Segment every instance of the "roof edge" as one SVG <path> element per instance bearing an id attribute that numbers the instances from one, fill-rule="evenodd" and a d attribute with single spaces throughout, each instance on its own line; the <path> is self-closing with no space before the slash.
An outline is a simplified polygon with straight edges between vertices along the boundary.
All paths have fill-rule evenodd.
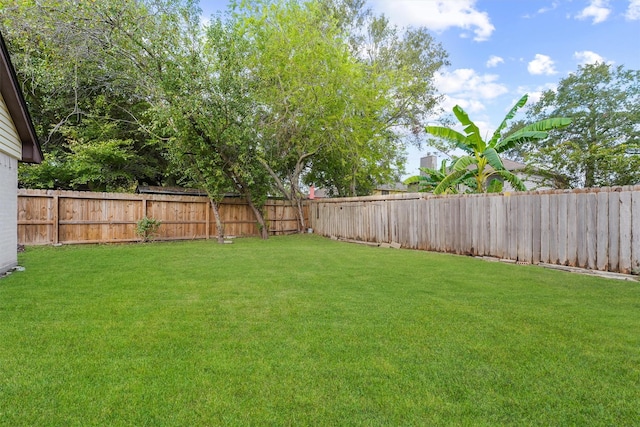
<path id="1" fill-rule="evenodd" d="M 33 163 L 40 163 L 43 159 L 43 155 L 31 117 L 13 65 L 11 61 L 7 46 L 1 32 L 0 33 L 0 92 L 5 101 L 8 110 L 13 120 L 20 139 L 22 144 L 22 162 Z"/>

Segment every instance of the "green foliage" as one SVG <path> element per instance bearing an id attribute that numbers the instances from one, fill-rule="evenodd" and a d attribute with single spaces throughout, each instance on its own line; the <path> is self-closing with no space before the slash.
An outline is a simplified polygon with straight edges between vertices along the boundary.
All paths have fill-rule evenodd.
<path id="1" fill-rule="evenodd" d="M 247 199 L 256 216 L 264 239 L 268 236 L 261 211 L 271 188 L 270 177 L 258 161 L 258 131 L 255 114 L 258 105 L 252 97 L 253 82 L 246 74 L 248 66 L 246 61 L 248 45 L 239 28 L 224 22 L 219 18 L 214 18 L 201 35 L 197 26 L 192 29 L 190 44 L 194 50 L 184 51 L 164 63 L 165 71 L 161 77 L 161 101 L 152 109 L 156 117 L 156 130 L 169 138 L 167 147 L 174 165 L 184 172 L 190 182 L 206 190 L 216 210 L 216 205 L 226 193 L 237 193 Z M 221 224 L 216 213 L 219 239 L 223 238 Z"/>
<path id="2" fill-rule="evenodd" d="M 140 220 L 136 224 L 136 234 L 142 238 L 144 242 L 153 241 L 157 235 L 162 222 L 153 218 L 150 218 L 146 216 Z"/>
<path id="3" fill-rule="evenodd" d="M 522 191 L 526 190 L 525 186 L 517 176 L 505 169 L 499 154 L 517 145 L 546 138 L 548 130 L 562 128 L 571 123 L 571 119 L 563 118 L 557 118 L 542 120 L 521 129 L 503 138 L 502 132 L 509 120 L 514 117 L 518 109 L 526 104 L 529 95 L 524 95 L 510 110 L 501 124 L 488 142 L 482 139 L 479 129 L 460 106 L 456 105 L 453 109 L 454 114 L 463 126 L 464 134 L 450 128 L 439 126 L 429 126 L 425 128 L 426 132 L 437 138 L 446 140 L 453 147 L 463 150 L 466 154 L 456 160 L 450 172 L 439 180 L 439 184 L 432 190 L 437 194 L 455 191 L 462 183 L 469 191 L 477 193 L 502 191 L 502 185 L 491 179 L 496 175 L 507 181 L 517 190 Z"/>
<path id="4" fill-rule="evenodd" d="M 419 133 L 425 117 L 436 109 L 438 99 L 431 77 L 446 61 L 446 53 L 424 28 L 399 29 L 366 8 L 361 0 L 286 1 L 234 1 L 224 19 L 216 16 L 203 26 L 196 3 L 190 0 L 95 1 L 47 0 L 41 2 L 0 0 L 0 25 L 9 42 L 48 160 L 39 166 L 21 167 L 20 184 L 33 187 L 122 191 L 143 183 L 161 185 L 177 182 L 206 189 L 214 202 L 230 191 L 248 198 L 258 217 L 268 194 L 280 194 L 302 207 L 303 185 L 312 183 L 338 195 L 367 194 L 375 183 L 394 181 L 404 165 L 406 136 Z"/>
<path id="5" fill-rule="evenodd" d="M 11 2 L 0 9 L 0 26 L 6 37 L 43 149 L 53 163 L 24 167 L 19 181 L 24 186 L 87 190 L 127 191 L 139 183 L 161 184 L 175 179 L 174 172 L 169 169 L 161 146 L 154 143 L 144 129 L 149 123 L 145 120 L 150 98 L 143 88 L 151 87 L 130 49 L 130 43 L 116 30 L 119 26 L 127 28 L 129 32 L 145 23 L 152 6 L 134 2 L 111 1 L 103 2 L 48 1 L 41 2 Z M 170 12 L 168 2 L 154 4 L 166 14 Z"/>
<path id="6" fill-rule="evenodd" d="M 252 73 L 258 80 L 255 99 L 261 104 L 261 134 L 262 162 L 273 177 L 279 192 L 291 200 L 301 197 L 300 186 L 302 182 L 322 187 L 336 195 L 353 195 L 367 193 L 376 182 L 387 182 L 395 179 L 404 162 L 404 143 L 399 129 L 415 128 L 416 122 L 433 109 L 437 101 L 431 79 L 435 71 L 443 65 L 446 54 L 424 29 L 404 30 L 393 27 L 382 17 L 375 17 L 360 1 L 336 1 L 314 2 L 286 1 L 243 3 L 235 10 L 235 17 L 255 45 L 252 51 Z"/>
<path id="7" fill-rule="evenodd" d="M 521 156 L 533 166 L 550 168 L 567 176 L 572 187 L 631 185 L 640 183 L 640 157 L 637 153 L 640 145 L 640 71 L 602 63 L 583 66 L 559 82 L 557 89 L 544 92 L 540 100 L 529 109 L 527 116 L 528 122 L 536 121 L 559 115 L 573 118 L 572 123 L 560 133 L 552 132 L 545 138 L 535 138 L 522 145 Z M 517 138 L 517 133 L 511 136 Z"/>

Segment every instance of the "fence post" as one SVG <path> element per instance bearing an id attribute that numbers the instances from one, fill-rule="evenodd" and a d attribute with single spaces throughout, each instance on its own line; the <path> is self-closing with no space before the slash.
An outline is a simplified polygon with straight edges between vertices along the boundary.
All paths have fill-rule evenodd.
<path id="1" fill-rule="evenodd" d="M 206 240 L 209 240 L 210 238 L 210 204 L 208 200 L 205 204 L 204 202 L 205 210 L 205 217 L 206 227 L 205 236 Z"/>
<path id="2" fill-rule="evenodd" d="M 52 225 L 53 229 L 52 231 L 53 237 L 52 235 L 53 244 L 56 245 L 59 243 L 59 195 L 55 194 L 54 193 L 52 203 Z"/>

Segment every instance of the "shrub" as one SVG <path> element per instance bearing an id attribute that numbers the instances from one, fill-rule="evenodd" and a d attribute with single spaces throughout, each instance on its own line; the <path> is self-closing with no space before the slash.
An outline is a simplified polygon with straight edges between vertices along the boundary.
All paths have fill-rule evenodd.
<path id="1" fill-rule="evenodd" d="M 162 222 L 153 218 L 149 218 L 145 216 L 145 217 L 138 221 L 136 227 L 136 234 L 142 238 L 144 242 L 150 241 L 154 239 L 158 232 L 159 228 Z"/>

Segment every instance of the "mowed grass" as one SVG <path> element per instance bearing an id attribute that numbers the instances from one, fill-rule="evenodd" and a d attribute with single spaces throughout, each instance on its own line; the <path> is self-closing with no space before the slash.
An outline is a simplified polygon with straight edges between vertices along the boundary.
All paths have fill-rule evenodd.
<path id="1" fill-rule="evenodd" d="M 31 248 L 19 258 L 26 270 L 0 280 L 0 426 L 64 426 L 327 425 L 636 425 L 640 424 L 640 283 L 614 281 L 525 266 L 490 263 L 470 258 L 414 251 L 373 248 L 332 241 L 315 236 L 301 235 L 260 240 L 239 238 L 233 245 L 219 245 L 211 241 L 148 244 Z"/>

